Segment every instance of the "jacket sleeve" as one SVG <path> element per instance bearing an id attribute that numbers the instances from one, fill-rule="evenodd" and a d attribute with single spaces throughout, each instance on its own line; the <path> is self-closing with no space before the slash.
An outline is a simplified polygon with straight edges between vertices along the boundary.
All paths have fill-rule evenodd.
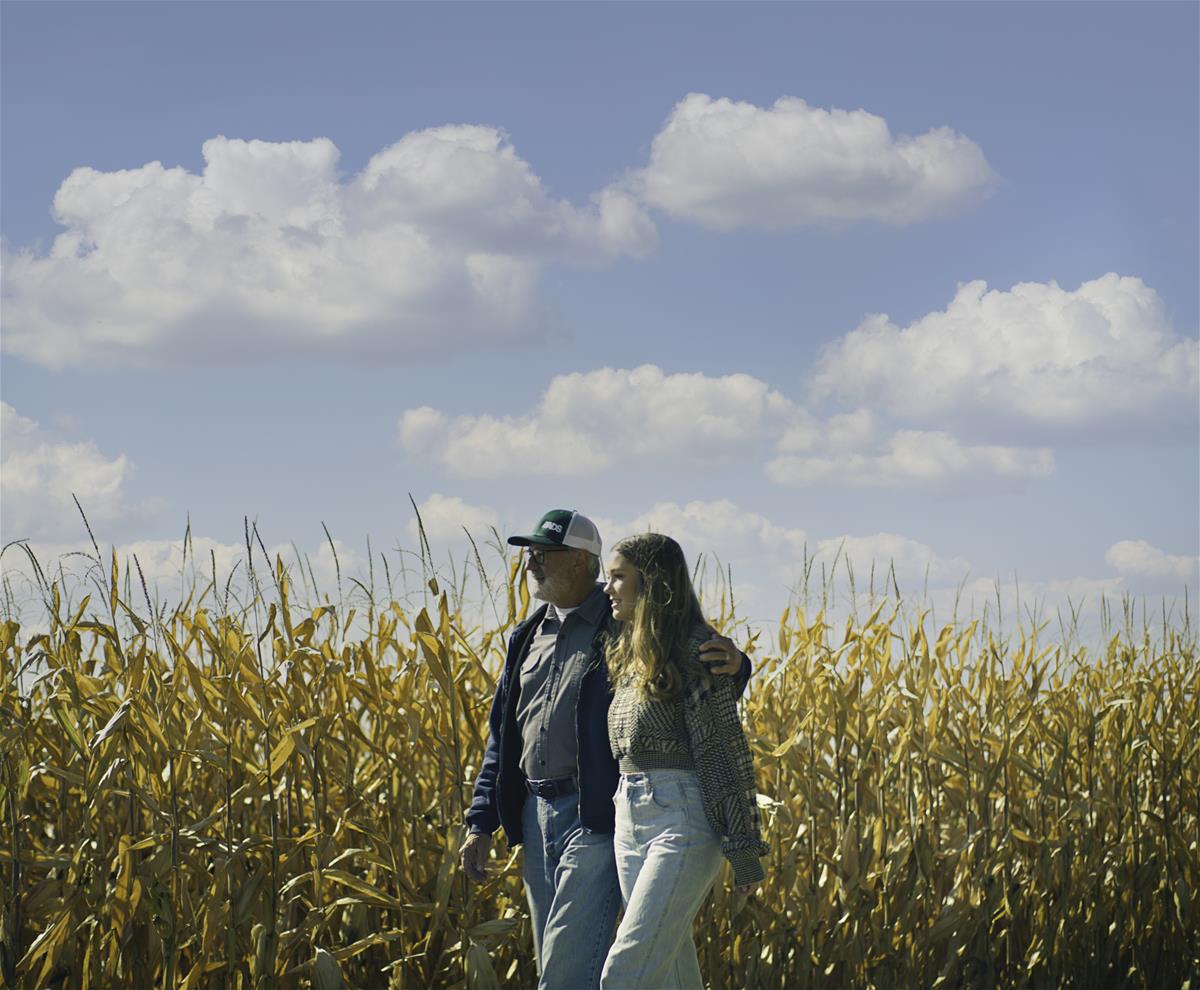
<path id="1" fill-rule="evenodd" d="M 505 688 L 507 671 L 503 671 L 498 681 L 489 716 L 489 737 L 483 761 L 475 783 L 473 798 L 465 818 L 470 833 L 493 834 L 500 825 L 497 783 L 500 758 L 500 740 L 505 707 L 506 693 Z"/>
<path id="2" fill-rule="evenodd" d="M 752 756 L 741 725 L 736 703 L 740 690 L 734 677 L 703 677 L 692 680 L 684 695 L 684 716 L 707 819 L 721 838 L 722 851 L 733 867 L 735 883 L 740 885 L 761 880 L 765 873 L 759 859 L 768 851 L 762 840 Z"/>
<path id="3" fill-rule="evenodd" d="M 735 696 L 738 700 L 743 695 L 751 677 L 752 669 L 751 661 L 745 652 L 740 654 L 742 658 L 742 664 L 739 670 L 733 675 L 735 683 Z"/>

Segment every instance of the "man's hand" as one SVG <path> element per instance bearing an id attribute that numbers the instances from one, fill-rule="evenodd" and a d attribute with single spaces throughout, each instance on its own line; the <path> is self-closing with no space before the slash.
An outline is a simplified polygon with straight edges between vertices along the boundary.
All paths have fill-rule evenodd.
<path id="1" fill-rule="evenodd" d="M 488 877 L 486 865 L 492 842 L 492 836 L 484 833 L 470 833 L 464 842 L 460 850 L 460 856 L 463 869 L 469 879 L 475 882 L 484 882 Z"/>
<path id="2" fill-rule="evenodd" d="M 742 668 L 742 654 L 728 637 L 716 636 L 700 646 L 699 659 L 710 665 L 711 673 L 726 675 L 736 674 Z"/>
<path id="3" fill-rule="evenodd" d="M 734 888 L 739 895 L 745 897 L 750 895 L 758 886 L 757 882 L 738 885 Z"/>

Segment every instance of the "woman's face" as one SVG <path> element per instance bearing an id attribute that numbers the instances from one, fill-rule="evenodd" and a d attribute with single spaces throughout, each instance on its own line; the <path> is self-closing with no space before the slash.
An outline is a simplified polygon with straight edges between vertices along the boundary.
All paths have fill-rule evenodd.
<path id="1" fill-rule="evenodd" d="M 603 589 L 611 601 L 611 611 L 614 618 L 620 621 L 629 621 L 632 617 L 640 583 L 638 570 L 619 553 L 613 553 L 608 564 L 608 580 Z"/>

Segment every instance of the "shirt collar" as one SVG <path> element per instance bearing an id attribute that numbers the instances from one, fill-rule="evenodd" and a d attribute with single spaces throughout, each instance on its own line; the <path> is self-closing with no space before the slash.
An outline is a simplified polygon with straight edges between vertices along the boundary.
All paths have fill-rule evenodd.
<path id="1" fill-rule="evenodd" d="M 609 609 L 609 599 L 603 591 L 603 584 L 597 583 L 593 590 L 580 606 L 576 609 L 576 613 L 591 626 L 599 626 Z"/>

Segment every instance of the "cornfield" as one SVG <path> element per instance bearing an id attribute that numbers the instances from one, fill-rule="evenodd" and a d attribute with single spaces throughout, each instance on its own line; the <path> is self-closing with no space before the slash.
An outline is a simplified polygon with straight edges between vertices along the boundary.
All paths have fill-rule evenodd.
<path id="1" fill-rule="evenodd" d="M 457 869 L 462 817 L 485 745 L 486 717 L 508 632 L 531 606 L 516 560 L 493 588 L 492 613 L 469 618 L 458 585 L 430 578 L 417 604 L 361 592 L 353 608 L 340 600 L 301 604 L 282 560 L 260 570 L 240 604 L 213 579 L 172 609 L 152 604 L 135 572 L 123 573 L 114 554 L 93 577 L 92 595 L 71 603 L 60 581 L 45 580 L 47 627 L 25 632 L 14 618 L 0 624 L 1 970 L 5 986 L 39 988 L 532 987 L 536 982 L 517 857 L 499 841 L 491 880 L 472 887 Z M 757 671 L 744 705 L 770 848 L 767 882 L 748 899 L 721 885 L 696 919 L 702 966 L 714 988 L 1196 987 L 1200 957 L 1200 668 L 1191 627 L 1121 632 L 1097 649 L 1040 642 L 1037 629 L 997 640 L 978 620 L 935 628 L 881 598 L 869 614 L 833 628 L 820 607 L 785 611 L 769 650 L 748 645 Z M 723 598 L 715 624 L 739 635 Z"/>

